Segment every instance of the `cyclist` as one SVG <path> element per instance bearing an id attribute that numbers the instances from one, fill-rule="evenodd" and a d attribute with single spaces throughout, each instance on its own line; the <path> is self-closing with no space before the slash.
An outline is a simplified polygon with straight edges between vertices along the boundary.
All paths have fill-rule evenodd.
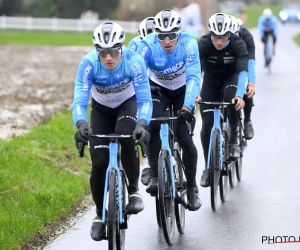
<path id="1" fill-rule="evenodd" d="M 261 15 L 258 21 L 258 29 L 261 40 L 264 44 L 264 52 L 266 49 L 266 43 L 268 35 L 272 35 L 273 39 L 273 53 L 275 56 L 275 45 L 277 40 L 278 32 L 278 21 L 276 17 L 275 17 L 270 9 L 266 8 L 263 12 L 263 15 Z M 266 60 L 265 65 L 266 66 L 268 66 L 269 61 L 268 63 Z"/>
<path id="2" fill-rule="evenodd" d="M 230 146 L 230 157 L 237 158 L 241 155 L 237 141 L 239 121 L 238 115 L 236 111 L 244 107 L 244 103 L 243 99 L 247 82 L 247 68 L 248 60 L 246 44 L 241 38 L 235 35 L 231 34 L 231 21 L 227 14 L 221 13 L 216 13 L 209 18 L 208 25 L 209 33 L 201 37 L 198 42 L 199 50 L 199 54 L 201 62 L 201 68 L 204 72 L 203 81 L 200 97 L 197 98 L 198 101 L 222 101 L 222 95 L 225 102 L 236 102 L 235 106 L 231 105 L 228 106 L 228 112 L 229 126 L 231 131 L 229 140 Z M 213 125 L 214 116 L 213 115 L 213 109 L 210 105 L 200 104 L 200 110 L 202 121 L 202 129 L 200 135 L 204 154 L 205 162 L 207 163 L 209 145 L 211 129 Z M 205 169 L 202 175 L 200 185 L 207 188 L 210 184 L 209 170 Z"/>
<path id="3" fill-rule="evenodd" d="M 200 61 L 198 55 L 198 49 L 196 40 L 185 32 L 181 32 L 181 17 L 173 10 L 166 9 L 159 12 L 155 17 L 155 32 L 146 36 L 140 43 L 137 50 L 142 56 L 149 71 L 150 82 L 153 102 L 153 113 L 152 117 L 162 117 L 168 105 L 168 100 L 172 101 L 174 109 L 179 119 L 176 125 L 176 134 L 178 142 L 183 151 L 183 163 L 186 169 L 187 187 L 188 209 L 192 211 L 198 210 L 201 206 L 201 202 L 197 185 L 195 180 L 198 154 L 192 138 L 189 134 L 185 121 L 195 124 L 194 109 L 196 96 L 200 91 Z M 159 134 L 161 125 L 157 122 L 150 122 L 149 127 L 150 139 L 148 149 L 148 158 L 151 169 L 151 181 L 146 191 L 152 195 L 156 194 L 158 189 L 157 182 L 158 155 L 161 147 L 161 143 Z"/>
<path id="4" fill-rule="evenodd" d="M 135 51 L 137 50 L 138 45 L 140 42 L 145 36 L 154 32 L 154 17 L 146 17 L 139 25 L 138 36 L 134 37 L 128 44 L 128 48 L 129 48 Z"/>
<path id="5" fill-rule="evenodd" d="M 147 125 L 150 121 L 152 112 L 152 102 L 147 73 L 144 62 L 138 53 L 124 47 L 125 34 L 121 26 L 113 22 L 105 22 L 97 27 L 94 31 L 93 38 L 95 49 L 84 56 L 79 65 L 76 78 L 74 94 L 74 99 L 72 107 L 73 121 L 78 129 L 75 135 L 75 139 L 77 147 L 79 143 L 89 144 L 92 166 L 90 181 L 92 196 L 96 206 L 96 216 L 93 221 L 91 229 L 91 237 L 96 241 L 102 240 L 105 236 L 105 226 L 102 222 L 102 211 L 105 177 L 106 170 L 109 163 L 109 143 L 108 139 L 102 138 L 89 138 L 87 134 L 108 134 L 112 133 L 123 134 L 133 134 L 133 138 L 146 143 L 150 136 L 146 129 Z M 138 182 L 139 178 L 139 161 L 137 148 L 133 139 L 124 139 L 119 141 L 122 147 L 121 160 L 129 181 L 128 194 L 129 192 L 129 201 L 126 207 L 128 213 L 135 214 L 143 210 L 144 206 L 142 197 L 139 192 Z M 88 123 L 87 107 L 91 92 L 92 98 L 91 102 L 90 127 Z"/>
<path id="6" fill-rule="evenodd" d="M 246 44 L 248 53 L 248 83 L 246 92 L 243 99 L 245 103 L 244 110 L 244 116 L 245 114 L 244 123 L 244 128 L 245 138 L 249 140 L 253 138 L 254 132 L 252 123 L 251 118 L 251 114 L 253 103 L 253 97 L 255 94 L 256 71 L 255 68 L 256 64 L 255 57 L 255 45 L 253 37 L 251 33 L 245 27 L 241 27 L 239 22 L 234 16 L 230 16 L 232 23 L 232 27 L 231 32 L 237 35 L 243 39 Z"/>

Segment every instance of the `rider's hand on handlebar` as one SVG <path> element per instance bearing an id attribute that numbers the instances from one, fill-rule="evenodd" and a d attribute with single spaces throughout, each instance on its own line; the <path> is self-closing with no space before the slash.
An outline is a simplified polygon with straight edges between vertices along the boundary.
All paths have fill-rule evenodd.
<path id="1" fill-rule="evenodd" d="M 235 108 L 237 111 L 243 108 L 245 104 L 242 98 L 241 98 L 237 96 L 236 97 L 232 99 L 232 104 L 235 104 Z"/>
<path id="2" fill-rule="evenodd" d="M 193 118 L 193 114 L 192 114 L 191 110 L 187 109 L 189 108 L 183 107 L 182 109 L 177 111 L 177 115 L 178 119 L 180 119 L 184 122 L 186 121 L 191 122 Z"/>
<path id="3" fill-rule="evenodd" d="M 246 94 L 248 98 L 250 98 L 254 96 L 255 94 L 255 84 L 251 83 L 248 84 L 248 85 Z"/>
<path id="4" fill-rule="evenodd" d="M 85 145 L 89 144 L 88 143 L 89 137 L 88 137 L 91 133 L 92 135 L 92 130 L 84 120 L 81 120 L 76 123 L 78 129 L 75 134 L 75 140 L 76 148 L 78 148 L 80 142 L 81 142 Z"/>
<path id="5" fill-rule="evenodd" d="M 196 98 L 196 104 L 200 103 L 202 99 L 200 95 L 197 95 Z"/>
<path id="6" fill-rule="evenodd" d="M 150 135 L 146 129 L 147 126 L 145 121 L 143 120 L 139 120 L 136 125 L 135 130 L 133 132 L 133 138 L 134 140 L 138 139 L 139 140 L 139 144 L 146 143 L 144 144 L 148 144 L 148 143 L 150 139 Z"/>

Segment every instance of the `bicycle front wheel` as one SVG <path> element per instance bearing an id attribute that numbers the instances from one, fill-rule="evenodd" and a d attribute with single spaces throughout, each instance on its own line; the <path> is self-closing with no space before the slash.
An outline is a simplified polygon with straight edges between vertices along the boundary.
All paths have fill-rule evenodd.
<path id="1" fill-rule="evenodd" d="M 185 223 L 185 208 L 182 204 L 182 199 L 185 204 L 187 199 L 186 188 L 186 179 L 185 177 L 183 164 L 181 160 L 180 156 L 178 152 L 175 152 L 175 157 L 177 165 L 177 170 L 178 174 L 176 184 L 176 191 L 177 195 L 175 203 L 175 215 L 177 227 L 179 233 L 182 234 L 184 233 Z"/>
<path id="2" fill-rule="evenodd" d="M 216 210 L 217 200 L 217 194 L 219 181 L 220 165 L 220 157 L 219 138 L 219 133 L 217 129 L 215 129 L 212 135 L 212 139 L 211 143 L 212 143 L 211 147 L 210 162 L 210 187 L 211 207 L 214 212 Z"/>
<path id="3" fill-rule="evenodd" d="M 155 198 L 156 209 L 156 213 L 157 223 L 159 227 L 162 227 L 161 220 L 160 216 L 161 216 L 160 212 L 158 195 L 156 195 Z"/>
<path id="4" fill-rule="evenodd" d="M 109 189 L 108 210 L 108 233 L 107 231 L 108 237 L 108 249 L 111 250 L 117 250 L 117 234 L 120 234 L 119 221 L 118 206 L 117 197 L 118 199 L 117 188 L 117 177 L 115 169 L 111 169 L 109 176 Z"/>
<path id="5" fill-rule="evenodd" d="M 170 157 L 167 150 L 161 150 L 158 161 L 158 193 L 160 216 L 162 226 L 164 234 L 165 239 L 168 245 L 172 245 L 174 241 L 175 227 L 175 219 L 174 198 L 172 194 L 172 183 L 170 169 Z"/>
<path id="6" fill-rule="evenodd" d="M 236 165 L 236 173 L 237 179 L 240 183 L 242 175 L 242 163 L 243 155 L 243 151 L 245 147 L 246 141 L 244 137 L 243 138 L 242 126 L 239 126 L 239 134 L 238 132 L 239 146 L 241 152 L 240 157 L 236 161 L 235 167 Z"/>
<path id="7" fill-rule="evenodd" d="M 222 202 L 226 202 L 228 184 L 228 180 L 229 176 L 228 171 L 227 157 L 229 150 L 229 145 L 226 131 L 224 129 L 223 131 L 223 138 L 222 149 L 220 149 L 220 153 L 224 154 L 223 155 L 222 170 L 220 173 L 219 181 L 220 181 L 219 185 L 220 193 L 220 198 Z"/>
<path id="8" fill-rule="evenodd" d="M 121 171 L 122 196 L 121 195 L 122 209 L 122 218 L 121 218 L 117 221 L 119 228 L 120 229 L 116 231 L 116 235 L 117 241 L 116 239 L 117 246 L 117 250 L 124 250 L 125 248 L 125 231 L 127 228 L 127 214 L 125 213 L 126 209 L 127 199 L 126 200 L 127 195 L 127 191 L 126 180 L 126 175 L 124 171 Z M 118 207 L 117 213 L 119 212 L 119 208 Z M 120 223 L 121 221 L 122 223 L 122 224 Z"/>

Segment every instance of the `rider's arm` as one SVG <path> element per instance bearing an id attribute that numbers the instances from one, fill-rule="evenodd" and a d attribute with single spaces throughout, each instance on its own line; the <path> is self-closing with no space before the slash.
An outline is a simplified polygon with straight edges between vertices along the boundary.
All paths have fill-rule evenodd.
<path id="1" fill-rule="evenodd" d="M 146 68 L 150 67 L 149 66 L 150 60 L 152 55 L 150 46 L 148 44 L 146 41 L 145 37 L 144 39 L 142 39 L 138 46 L 137 51 L 141 56 L 144 61 Z"/>
<path id="2" fill-rule="evenodd" d="M 237 87 L 236 96 L 243 98 L 248 82 L 248 54 L 246 45 L 244 41 L 240 37 L 234 36 L 234 44 L 232 44 L 236 57 L 236 64 L 238 76 L 238 82 Z"/>
<path id="3" fill-rule="evenodd" d="M 277 37 L 278 35 L 278 21 L 276 17 L 277 16 L 272 16 L 272 20 L 274 29 L 274 36 Z"/>
<path id="4" fill-rule="evenodd" d="M 185 62 L 186 78 L 186 86 L 185 97 L 183 106 L 186 107 L 191 110 L 193 109 L 195 104 L 196 96 L 200 95 L 201 77 L 200 79 L 201 71 L 200 56 L 198 48 L 198 45 L 195 39 L 191 39 L 185 48 L 185 59 L 184 57 Z"/>
<path id="5" fill-rule="evenodd" d="M 75 85 L 74 94 L 74 98 L 72 106 L 72 111 L 73 121 L 75 125 L 76 125 L 79 120 L 83 120 L 88 123 L 87 107 L 89 102 L 90 93 L 92 85 L 94 72 L 92 63 L 87 59 L 83 58 L 78 68 Z"/>
<path id="6" fill-rule="evenodd" d="M 143 60 L 139 54 L 135 53 L 136 54 L 132 57 L 130 61 L 129 72 L 131 72 L 131 77 L 133 84 L 135 90 L 138 108 L 138 114 L 137 121 L 141 120 L 145 120 L 146 124 L 149 125 L 151 118 L 152 114 L 153 106 L 148 76 L 146 68 Z"/>
<path id="7" fill-rule="evenodd" d="M 242 37 L 246 44 L 248 53 L 248 83 L 256 84 L 256 73 L 255 69 L 256 65 L 255 56 L 255 45 L 254 40 L 252 35 L 247 29 L 243 29 L 242 32 L 243 32 L 241 37 Z"/>
<path id="8" fill-rule="evenodd" d="M 138 43 L 138 41 L 139 43 L 141 39 L 137 36 L 138 37 L 133 38 L 128 44 L 128 48 L 134 50 L 132 51 L 137 51 Z"/>
<path id="9" fill-rule="evenodd" d="M 264 27 L 263 23 L 265 19 L 264 16 L 261 16 L 258 21 L 258 30 L 260 38 L 262 38 L 264 35 Z"/>

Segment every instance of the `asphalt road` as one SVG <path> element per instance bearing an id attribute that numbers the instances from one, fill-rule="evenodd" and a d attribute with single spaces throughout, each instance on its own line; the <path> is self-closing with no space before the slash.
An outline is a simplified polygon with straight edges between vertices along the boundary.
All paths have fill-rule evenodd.
<path id="1" fill-rule="evenodd" d="M 279 243 L 283 241 L 299 241 L 300 233 L 300 191 L 300 176 L 298 155 L 300 152 L 298 143 L 300 139 L 299 128 L 300 119 L 299 112 L 299 99 L 300 83 L 298 75 L 300 69 L 299 65 L 300 49 L 293 41 L 293 37 L 300 32 L 300 25 L 280 26 L 280 34 L 276 49 L 276 55 L 273 61 L 271 74 L 264 68 L 262 44 L 258 38 L 256 29 L 252 31 L 255 38 L 257 63 L 257 83 L 255 101 L 252 118 L 256 135 L 250 140 L 244 156 L 242 181 L 233 189 L 229 189 L 226 203 L 221 203 L 219 199 L 216 213 L 211 210 L 209 188 L 200 188 L 200 194 L 203 204 L 199 211 L 194 212 L 186 211 L 186 227 L 184 235 L 180 235 L 176 232 L 174 245 L 170 247 L 165 243 L 162 230 L 158 228 L 156 221 L 154 200 L 145 192 L 145 188 L 141 183 L 141 190 L 145 203 L 145 210 L 138 215 L 130 216 L 129 228 L 126 232 L 126 249 L 135 250 L 185 249 L 189 250 L 210 249 L 300 249 L 300 243 Z M 89 233 L 92 220 L 95 215 L 94 208 L 85 215 L 69 230 L 60 236 L 44 250 L 60 250 L 107 249 L 107 241 L 95 242 L 90 238 Z M 204 165 L 200 136 L 201 120 L 198 116 L 194 139 L 199 153 L 197 181 L 199 182 Z M 267 244 L 277 242 L 278 244 Z"/>

